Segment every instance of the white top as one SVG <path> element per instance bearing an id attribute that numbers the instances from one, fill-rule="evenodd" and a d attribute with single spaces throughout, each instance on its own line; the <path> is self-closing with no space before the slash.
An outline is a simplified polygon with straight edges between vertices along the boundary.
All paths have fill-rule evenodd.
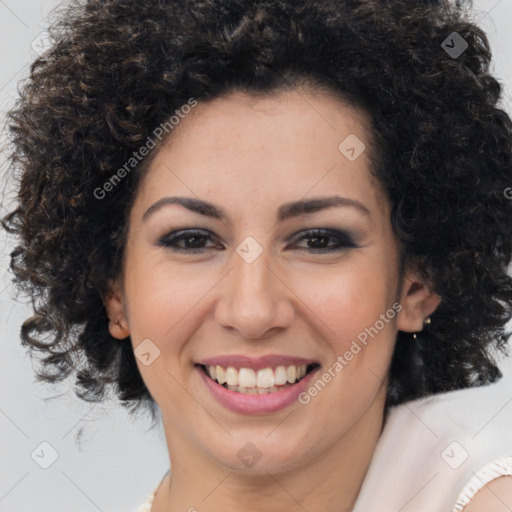
<path id="1" fill-rule="evenodd" d="M 489 386 L 455 391 L 405 403 L 391 409 L 364 480 L 353 512 L 461 512 L 474 496 L 484 485 L 501 476 L 512 475 L 512 374 L 497 383 Z M 136 512 L 151 512 L 151 506 L 160 482 L 147 497 L 143 504 Z"/>

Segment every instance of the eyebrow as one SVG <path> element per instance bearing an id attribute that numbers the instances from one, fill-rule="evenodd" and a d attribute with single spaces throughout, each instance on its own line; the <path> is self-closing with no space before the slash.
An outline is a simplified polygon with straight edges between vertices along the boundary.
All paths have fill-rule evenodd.
<path id="1" fill-rule="evenodd" d="M 301 215 L 314 213 L 321 210 L 333 207 L 354 207 L 367 216 L 371 216 L 370 210 L 360 202 L 354 199 L 338 196 L 331 196 L 329 197 L 322 197 L 286 203 L 280 206 L 278 210 L 278 223 Z M 175 204 L 179 204 L 187 209 L 200 215 L 220 220 L 226 221 L 228 217 L 224 209 L 207 201 L 188 197 L 163 197 L 148 208 L 142 217 L 143 221 L 166 205 Z"/>

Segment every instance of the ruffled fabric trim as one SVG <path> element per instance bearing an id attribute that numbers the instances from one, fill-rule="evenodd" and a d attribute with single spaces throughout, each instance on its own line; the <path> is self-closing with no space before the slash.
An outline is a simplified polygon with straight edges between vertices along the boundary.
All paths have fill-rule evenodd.
<path id="1" fill-rule="evenodd" d="M 151 508 L 153 503 L 156 492 L 159 486 L 157 486 L 150 495 L 148 495 L 143 503 L 140 507 L 136 512 L 151 512 Z"/>
<path id="2" fill-rule="evenodd" d="M 138 512 L 151 512 L 152 505 L 154 501 L 157 491 L 169 473 L 170 471 L 169 469 L 159 483 L 147 497 L 140 507 L 135 511 Z"/>
<path id="3" fill-rule="evenodd" d="M 457 501 L 452 510 L 452 512 L 461 512 L 473 498 L 485 485 L 499 477 L 506 476 L 512 476 L 512 456 L 509 457 L 501 458 L 487 465 L 472 478 L 467 484 L 459 496 Z"/>

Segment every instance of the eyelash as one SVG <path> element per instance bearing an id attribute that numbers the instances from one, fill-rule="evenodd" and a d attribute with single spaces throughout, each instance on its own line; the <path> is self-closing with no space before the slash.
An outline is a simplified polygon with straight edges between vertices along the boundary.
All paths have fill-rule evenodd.
<path id="1" fill-rule="evenodd" d="M 336 239 L 337 243 L 333 246 L 329 248 L 322 248 L 318 249 L 310 248 L 305 249 L 307 252 L 326 253 L 359 247 L 348 234 L 337 231 L 322 229 L 313 229 L 299 233 L 303 236 L 297 236 L 294 241 L 295 242 L 306 239 L 311 239 L 319 237 Z M 209 247 L 193 248 L 188 248 L 178 247 L 177 243 L 183 240 L 189 239 L 193 237 L 200 237 L 213 238 L 208 232 L 192 229 L 172 232 L 160 238 L 157 244 L 168 248 L 174 251 L 186 253 L 202 253 Z"/>

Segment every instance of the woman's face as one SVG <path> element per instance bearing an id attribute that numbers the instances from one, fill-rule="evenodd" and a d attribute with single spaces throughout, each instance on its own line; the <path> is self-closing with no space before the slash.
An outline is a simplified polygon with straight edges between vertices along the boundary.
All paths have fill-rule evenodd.
<path id="1" fill-rule="evenodd" d="M 162 411 L 170 454 L 245 471 L 286 471 L 313 462 L 335 446 L 351 449 L 380 434 L 388 370 L 398 329 L 409 331 L 421 330 L 423 320 L 432 310 L 432 300 L 425 285 L 409 274 L 399 291 L 399 251 L 390 223 L 390 206 L 383 190 L 369 175 L 367 117 L 333 98 L 299 89 L 257 99 L 239 92 L 197 106 L 185 117 L 153 160 L 139 188 L 131 213 L 124 263 L 124 289 L 115 286 L 106 306 L 111 320 L 120 320 L 120 327 L 110 323 L 110 332 L 119 339 L 130 335 L 142 378 Z M 302 202 L 338 197 L 340 202 L 329 207 L 301 208 Z M 212 366 L 220 381 L 224 372 L 233 390 L 219 384 L 205 374 L 205 366 Z M 201 205 L 202 215 L 170 200 L 179 196 Z M 295 382 L 306 364 L 307 375 L 294 385 L 283 386 L 283 380 Z M 176 231 L 185 236 L 172 240 Z"/>

